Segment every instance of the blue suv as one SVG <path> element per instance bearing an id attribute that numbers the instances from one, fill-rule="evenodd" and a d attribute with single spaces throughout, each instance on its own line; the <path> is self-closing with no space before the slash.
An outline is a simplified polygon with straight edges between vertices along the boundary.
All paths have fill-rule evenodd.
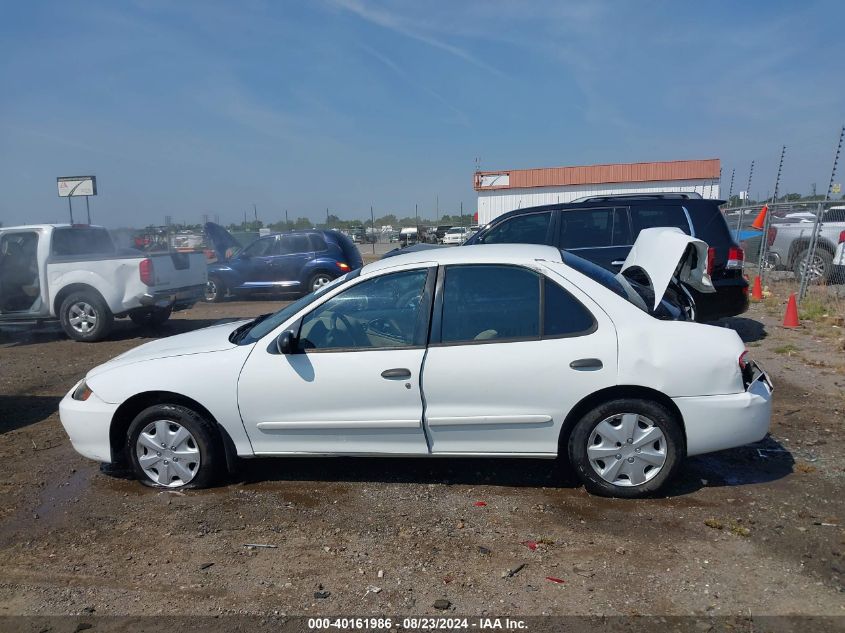
<path id="1" fill-rule="evenodd" d="M 217 262 L 208 265 L 208 284 L 206 290 L 206 301 L 221 302 L 228 294 L 244 294 L 255 291 L 269 291 L 309 293 L 351 270 L 362 267 L 363 263 L 359 250 L 348 237 L 336 231 L 311 230 L 274 234 L 257 239 L 241 249 L 239 244 L 223 227 L 209 222 L 205 227 L 206 234 L 217 256 Z"/>

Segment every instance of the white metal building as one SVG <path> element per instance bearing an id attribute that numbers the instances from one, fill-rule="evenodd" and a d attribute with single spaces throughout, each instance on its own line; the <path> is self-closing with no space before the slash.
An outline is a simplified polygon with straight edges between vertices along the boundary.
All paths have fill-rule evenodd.
<path id="1" fill-rule="evenodd" d="M 676 192 L 695 192 L 706 198 L 717 199 L 720 194 L 720 159 L 695 160 L 601 165 L 475 172 L 474 187 L 478 194 L 478 224 L 484 225 L 505 212 L 519 208 L 567 202 L 586 196 L 635 193 Z"/>

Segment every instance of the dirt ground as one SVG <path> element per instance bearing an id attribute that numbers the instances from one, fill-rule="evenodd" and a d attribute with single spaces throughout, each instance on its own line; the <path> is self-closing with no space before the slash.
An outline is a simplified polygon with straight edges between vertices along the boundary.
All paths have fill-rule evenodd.
<path id="1" fill-rule="evenodd" d="M 769 307 L 757 304 L 744 316 L 724 323 L 741 331 L 752 353 L 770 372 L 776 387 L 772 436 L 757 445 L 688 460 L 681 476 L 663 497 L 635 502 L 592 497 L 570 479 L 562 465 L 546 461 L 288 458 L 249 462 L 237 480 L 215 489 L 185 493 L 160 492 L 101 473 L 98 465 L 74 453 L 55 413 L 61 396 L 92 367 L 158 334 L 121 322 L 109 341 L 86 345 L 65 340 L 57 330 L 4 329 L 0 336 L 0 615 L 94 614 L 101 615 L 204 614 L 550 614 L 845 615 L 845 443 L 845 361 L 839 327 L 821 336 L 815 328 L 785 331 Z M 203 304 L 175 316 L 159 334 L 183 333 L 227 318 L 247 317 L 278 308 L 280 301 Z M 448 612 L 433 608 L 438 599 L 449 600 Z"/>

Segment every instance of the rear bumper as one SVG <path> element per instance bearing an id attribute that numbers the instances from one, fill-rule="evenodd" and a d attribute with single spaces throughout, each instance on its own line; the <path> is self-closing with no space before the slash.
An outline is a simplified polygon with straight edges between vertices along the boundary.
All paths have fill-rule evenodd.
<path id="1" fill-rule="evenodd" d="M 192 306 L 204 297 L 205 285 L 197 285 L 160 291 L 152 293 L 148 292 L 137 297 L 141 305 L 147 307 L 159 307 L 164 308 L 171 307 L 175 310 L 186 309 Z"/>
<path id="2" fill-rule="evenodd" d="M 697 321 L 704 322 L 726 317 L 735 316 L 746 312 L 749 306 L 748 283 L 744 278 L 714 281 L 715 293 L 701 293 L 691 289 L 697 311 Z"/>
<path id="3" fill-rule="evenodd" d="M 772 386 L 765 373 L 761 372 L 744 393 L 697 397 L 682 397 L 673 399 L 681 412 L 685 425 L 687 440 L 687 454 L 691 456 L 732 448 L 755 442 L 764 438 L 768 432 L 770 425 L 772 402 Z"/>
<path id="4" fill-rule="evenodd" d="M 73 386 L 60 403 L 59 412 L 61 423 L 69 437 L 75 450 L 86 458 L 105 463 L 111 463 L 112 459 L 109 437 L 110 425 L 115 412 L 120 405 L 105 403 L 94 393 L 85 401 L 74 400 L 71 396 L 77 385 Z"/>

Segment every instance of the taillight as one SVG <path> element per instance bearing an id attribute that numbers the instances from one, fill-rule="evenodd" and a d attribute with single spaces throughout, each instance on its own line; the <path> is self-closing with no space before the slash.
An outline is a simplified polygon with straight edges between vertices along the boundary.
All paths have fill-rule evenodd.
<path id="1" fill-rule="evenodd" d="M 337 262 L 336 264 L 339 269 L 344 272 L 347 272 L 351 270 L 350 266 L 347 264 L 343 262 Z"/>
<path id="2" fill-rule="evenodd" d="M 716 253 L 716 249 L 710 246 L 707 251 L 707 271 L 708 275 L 712 273 L 714 265 Z"/>
<path id="3" fill-rule="evenodd" d="M 727 269 L 742 269 L 744 260 L 744 252 L 742 248 L 733 246 L 728 249 L 728 260 L 726 266 Z"/>
<path id="4" fill-rule="evenodd" d="M 744 371 L 747 365 L 748 361 L 749 351 L 745 350 L 740 354 L 738 361 L 740 371 Z"/>
<path id="5" fill-rule="evenodd" d="M 142 260 L 141 261 L 139 267 L 140 281 L 148 286 L 154 285 L 154 271 L 152 259 L 147 258 Z"/>
<path id="6" fill-rule="evenodd" d="M 842 231 L 839 236 L 838 244 L 839 243 L 845 243 L 845 231 Z"/>
<path id="7" fill-rule="evenodd" d="M 776 227 L 772 226 L 768 229 L 767 236 L 767 245 L 771 247 L 775 241 L 778 231 Z"/>

